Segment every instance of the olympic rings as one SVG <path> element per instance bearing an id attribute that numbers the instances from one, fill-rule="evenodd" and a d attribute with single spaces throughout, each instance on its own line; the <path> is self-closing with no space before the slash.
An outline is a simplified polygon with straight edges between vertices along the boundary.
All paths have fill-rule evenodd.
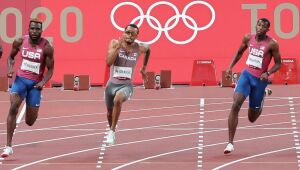
<path id="1" fill-rule="evenodd" d="M 141 26 L 145 18 L 151 28 L 158 31 L 158 33 L 156 37 L 150 41 L 142 43 L 152 44 L 159 40 L 161 36 L 162 32 L 164 32 L 168 40 L 175 44 L 187 44 L 191 42 L 196 38 L 198 31 L 202 31 L 207 29 L 212 26 L 215 20 L 216 16 L 216 14 L 214 8 L 207 2 L 200 0 L 197 1 L 194 1 L 187 4 L 184 8 L 181 14 L 180 13 L 177 7 L 173 4 L 167 1 L 162 1 L 156 2 L 150 6 L 145 14 L 140 6 L 132 2 L 122 2 L 118 4 L 113 8 L 111 12 L 110 17 L 112 23 L 115 28 L 121 31 L 124 31 L 124 28 L 123 28 L 118 25 L 117 24 L 115 20 L 115 12 L 121 7 L 127 5 L 135 7 L 138 11 L 140 15 L 132 19 L 131 23 L 134 23 L 138 21 L 137 26 Z M 211 19 L 207 25 L 199 27 L 198 26 L 195 20 L 190 16 L 186 15 L 187 12 L 190 7 L 197 4 L 206 6 L 210 10 L 211 14 Z M 188 28 L 194 31 L 193 35 L 188 39 L 183 41 L 178 41 L 174 39 L 169 35 L 168 31 L 174 28 L 178 23 L 180 18 L 182 18 L 183 22 L 187 27 Z M 174 10 L 175 14 L 175 15 L 169 18 L 163 26 L 158 19 L 151 15 L 151 11 L 156 7 L 160 5 L 166 5 L 170 7 Z M 191 25 L 186 21 L 188 20 L 193 24 Z M 171 26 L 170 23 L 174 20 L 175 20 L 173 24 Z M 152 21 L 152 20 L 158 25 L 155 26 Z M 140 43 L 141 41 L 136 40 Z"/>

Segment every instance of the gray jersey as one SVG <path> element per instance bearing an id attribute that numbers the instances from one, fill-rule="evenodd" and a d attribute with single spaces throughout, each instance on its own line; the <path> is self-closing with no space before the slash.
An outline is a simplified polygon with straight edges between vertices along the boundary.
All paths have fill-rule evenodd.
<path id="1" fill-rule="evenodd" d="M 132 78 L 139 56 L 140 56 L 139 45 L 138 43 L 134 43 L 133 46 L 133 51 L 129 53 L 123 48 L 120 48 L 118 54 L 116 55 L 118 55 L 113 65 L 111 65 L 110 70 L 110 77 L 109 82 L 111 82 L 117 84 L 131 84 L 132 82 Z"/>

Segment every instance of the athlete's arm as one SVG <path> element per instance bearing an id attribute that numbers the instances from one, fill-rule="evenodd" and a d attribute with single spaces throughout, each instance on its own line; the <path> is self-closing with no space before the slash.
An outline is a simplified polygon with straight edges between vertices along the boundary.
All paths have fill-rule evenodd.
<path id="1" fill-rule="evenodd" d="M 261 79 L 268 79 L 268 76 L 273 73 L 279 70 L 281 66 L 281 57 L 279 49 L 279 45 L 275 40 L 271 40 L 269 46 L 270 52 L 274 59 L 274 63 L 275 63 L 271 69 L 261 75 Z"/>
<path id="2" fill-rule="evenodd" d="M 44 77 L 42 81 L 36 84 L 35 87 L 36 88 L 42 89 L 45 84 L 50 80 L 53 74 L 54 70 L 54 49 L 50 43 L 49 43 L 45 46 L 44 50 L 45 64 L 47 68 L 48 71 L 47 72 Z"/>
<path id="3" fill-rule="evenodd" d="M 117 40 L 113 39 L 113 41 L 112 39 L 109 45 L 106 59 L 106 64 L 109 66 L 111 66 L 115 61 L 117 57 L 118 52 L 121 46 L 122 41 L 121 40 Z"/>
<path id="4" fill-rule="evenodd" d="M 150 55 L 150 51 L 151 53 L 149 46 L 145 44 L 141 44 L 140 46 L 140 50 L 141 52 L 144 56 L 143 65 L 141 69 L 140 68 L 140 73 L 141 73 L 144 80 L 145 81 L 147 81 L 146 70 L 148 62 Z"/>
<path id="5" fill-rule="evenodd" d="M 245 35 L 240 46 L 238 50 L 233 58 L 233 59 L 229 67 L 226 72 L 226 77 L 229 78 L 230 78 L 232 71 L 232 69 L 235 65 L 240 59 L 245 51 L 248 47 L 248 43 L 250 39 L 250 34 L 246 34 L 248 35 Z"/>
<path id="6" fill-rule="evenodd" d="M 23 41 L 23 38 L 17 38 L 19 39 L 15 39 L 12 45 L 12 48 L 9 56 L 7 60 L 8 69 L 7 76 L 8 78 L 12 78 L 13 74 L 13 68 L 15 61 L 15 57 L 19 51 Z"/>

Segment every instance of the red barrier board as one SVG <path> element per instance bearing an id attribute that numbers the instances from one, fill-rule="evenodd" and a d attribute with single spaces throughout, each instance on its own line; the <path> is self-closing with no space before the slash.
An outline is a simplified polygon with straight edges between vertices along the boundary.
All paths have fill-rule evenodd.
<path id="1" fill-rule="evenodd" d="M 281 64 L 281 68 L 275 74 L 274 72 L 274 77 L 272 81 L 273 84 L 295 84 L 299 83 L 299 76 L 297 60 L 294 58 L 283 58 Z"/>
<path id="2" fill-rule="evenodd" d="M 193 66 L 191 82 L 190 84 L 194 86 L 200 86 L 213 85 L 217 85 L 216 76 L 216 72 L 214 62 L 213 60 L 195 60 Z"/>

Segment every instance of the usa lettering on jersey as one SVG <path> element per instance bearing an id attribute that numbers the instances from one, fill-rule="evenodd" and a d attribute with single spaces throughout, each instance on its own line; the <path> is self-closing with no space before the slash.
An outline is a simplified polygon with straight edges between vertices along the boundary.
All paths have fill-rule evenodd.
<path id="1" fill-rule="evenodd" d="M 42 53 L 29 51 L 25 48 L 23 48 L 22 51 L 22 56 L 25 58 L 33 59 L 36 60 L 36 59 L 40 60 L 41 56 L 41 54 Z"/>
<path id="2" fill-rule="evenodd" d="M 246 64 L 252 67 L 258 68 L 262 68 L 262 64 L 263 60 L 264 52 L 262 49 L 250 48 L 250 52 L 248 58 L 246 62 Z"/>
<path id="3" fill-rule="evenodd" d="M 260 49 L 252 48 L 250 50 L 250 54 L 255 55 L 253 56 L 263 57 L 264 53 L 264 51 Z"/>

